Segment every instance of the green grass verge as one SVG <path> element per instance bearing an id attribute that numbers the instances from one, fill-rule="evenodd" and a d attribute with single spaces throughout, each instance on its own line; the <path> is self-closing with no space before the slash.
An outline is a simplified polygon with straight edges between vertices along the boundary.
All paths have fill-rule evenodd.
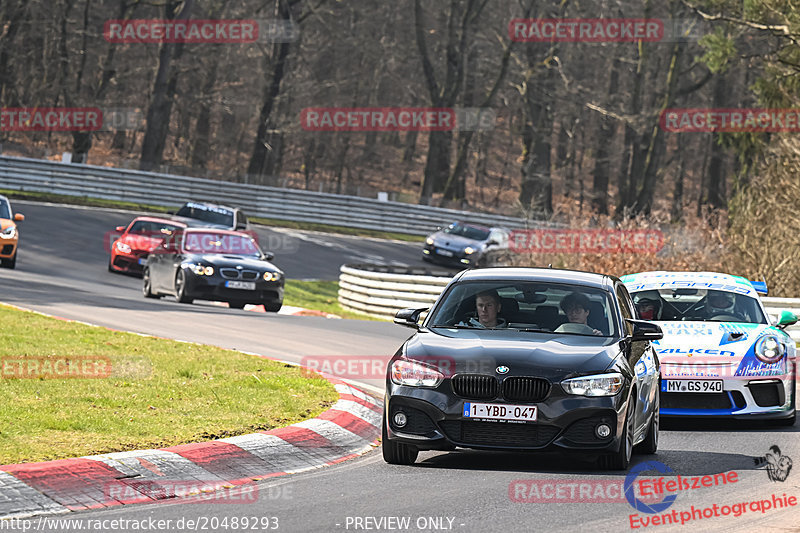
<path id="1" fill-rule="evenodd" d="M 143 336 L 54 319 L 0 305 L 0 403 L 0 464 L 48 460 L 119 451 L 158 447 L 220 438 L 283 426 L 319 415 L 339 398 L 332 385 L 324 379 L 306 376 L 298 368 L 229 350 Z M 66 356 L 108 357 L 112 368 L 111 376 L 99 378 L 46 379 L 42 378 L 10 378 L 16 361 L 22 359 L 54 362 Z"/>
<path id="2" fill-rule="evenodd" d="M 20 191 L 5 189 L 0 189 L 0 194 L 12 199 L 28 200 L 86 206 L 112 208 L 161 213 L 166 213 L 171 210 L 176 210 L 179 206 L 169 207 L 94 198 L 83 196 L 74 196 L 40 192 Z M 353 228 L 317 223 L 299 222 L 267 218 L 251 217 L 251 222 L 268 226 L 325 232 L 337 234 L 398 240 L 410 242 L 422 242 L 423 237 L 415 235 L 366 229 Z"/>
<path id="3" fill-rule="evenodd" d="M 378 321 L 382 320 L 365 314 L 348 311 L 342 308 L 338 301 L 338 293 L 339 285 L 338 281 L 302 281 L 287 279 L 285 284 L 284 297 L 284 305 L 292 306 L 321 311 L 347 318 Z"/>

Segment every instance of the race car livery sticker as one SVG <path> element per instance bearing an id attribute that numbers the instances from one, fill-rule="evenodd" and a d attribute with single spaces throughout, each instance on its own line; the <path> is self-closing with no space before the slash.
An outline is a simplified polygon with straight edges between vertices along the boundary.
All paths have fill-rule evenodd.
<path id="1" fill-rule="evenodd" d="M 787 357 L 785 356 L 775 363 L 769 364 L 763 362 L 756 357 L 755 352 L 755 343 L 754 341 L 742 359 L 734 375 L 737 376 L 756 376 L 760 377 L 765 376 L 783 375 L 787 373 Z"/>

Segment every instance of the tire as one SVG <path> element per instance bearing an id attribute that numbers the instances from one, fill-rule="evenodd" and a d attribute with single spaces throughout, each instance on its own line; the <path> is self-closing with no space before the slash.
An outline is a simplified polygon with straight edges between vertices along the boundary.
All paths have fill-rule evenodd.
<path id="1" fill-rule="evenodd" d="M 656 396 L 654 413 L 648 426 L 646 438 L 638 445 L 636 447 L 634 451 L 641 454 L 654 454 L 657 452 L 659 435 L 660 417 L 659 413 L 660 409 L 660 393 L 657 392 Z"/>
<path id="2" fill-rule="evenodd" d="M 633 451 L 634 427 L 631 420 L 635 412 L 635 399 L 632 395 L 629 401 L 625 422 L 623 429 L 623 437 L 620 441 L 619 449 L 615 452 L 600 457 L 600 467 L 609 470 L 625 470 L 629 467 L 630 461 Z"/>
<path id="3" fill-rule="evenodd" d="M 385 462 L 389 464 L 404 465 L 413 465 L 418 456 L 418 449 L 414 446 L 402 443 L 395 442 L 388 439 L 385 416 L 382 425 L 382 454 Z"/>
<path id="4" fill-rule="evenodd" d="M 190 304 L 193 302 L 193 298 L 189 297 L 186 293 L 186 276 L 184 271 L 180 270 L 176 276 L 175 283 L 176 294 L 176 298 L 179 303 Z"/>
<path id="5" fill-rule="evenodd" d="M 111 259 L 109 259 L 108 267 L 107 267 L 109 272 L 113 273 L 117 273 L 116 272 L 112 266 Z"/>
<path id="6" fill-rule="evenodd" d="M 282 307 L 282 302 L 273 303 L 275 302 L 271 303 L 265 303 L 263 304 L 265 309 L 265 311 L 270 312 L 277 313 Z"/>
<path id="7" fill-rule="evenodd" d="M 236 309 L 243 309 L 246 304 L 243 302 L 228 302 L 228 304 L 229 308 Z"/>
<path id="8" fill-rule="evenodd" d="M 143 272 L 143 294 L 145 298 L 160 298 L 160 296 L 152 292 L 152 283 L 149 269 L 145 268 Z"/>
<path id="9" fill-rule="evenodd" d="M 15 251 L 14 255 L 9 259 L 0 260 L 0 266 L 10 269 L 15 269 L 16 262 L 17 256 L 17 252 Z"/>

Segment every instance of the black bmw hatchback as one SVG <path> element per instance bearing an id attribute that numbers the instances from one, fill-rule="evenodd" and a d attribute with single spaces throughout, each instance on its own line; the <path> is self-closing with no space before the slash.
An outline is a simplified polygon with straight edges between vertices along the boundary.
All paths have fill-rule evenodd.
<path id="1" fill-rule="evenodd" d="M 655 454 L 658 442 L 659 359 L 650 342 L 663 336 L 656 324 L 635 320 L 630 296 L 620 280 L 612 276 L 565 270 L 524 268 L 497 268 L 461 272 L 450 282 L 422 322 L 419 317 L 427 309 L 407 309 L 396 313 L 395 322 L 418 330 L 390 360 L 387 371 L 382 444 L 384 460 L 394 464 L 413 464 L 420 450 L 451 450 L 457 447 L 491 450 L 572 451 L 599 458 L 602 468 L 627 469 L 633 452 Z"/>

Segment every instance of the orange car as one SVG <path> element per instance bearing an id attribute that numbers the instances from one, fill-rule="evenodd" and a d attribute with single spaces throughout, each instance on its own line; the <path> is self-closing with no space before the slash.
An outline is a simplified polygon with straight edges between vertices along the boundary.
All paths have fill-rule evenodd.
<path id="1" fill-rule="evenodd" d="M 177 229 L 187 227 L 183 223 L 167 219 L 152 217 L 142 216 L 136 218 L 127 226 L 118 226 L 115 231 L 123 233 L 111 244 L 110 256 L 108 270 L 112 272 L 122 272 L 138 274 L 142 273 L 143 267 L 150 252 Z"/>
<path id="2" fill-rule="evenodd" d="M 9 201 L 6 197 L 0 195 L 0 266 L 11 269 L 15 268 L 16 263 L 18 239 L 18 231 L 16 223 L 24 220 L 24 216 L 21 213 L 13 214 Z"/>

